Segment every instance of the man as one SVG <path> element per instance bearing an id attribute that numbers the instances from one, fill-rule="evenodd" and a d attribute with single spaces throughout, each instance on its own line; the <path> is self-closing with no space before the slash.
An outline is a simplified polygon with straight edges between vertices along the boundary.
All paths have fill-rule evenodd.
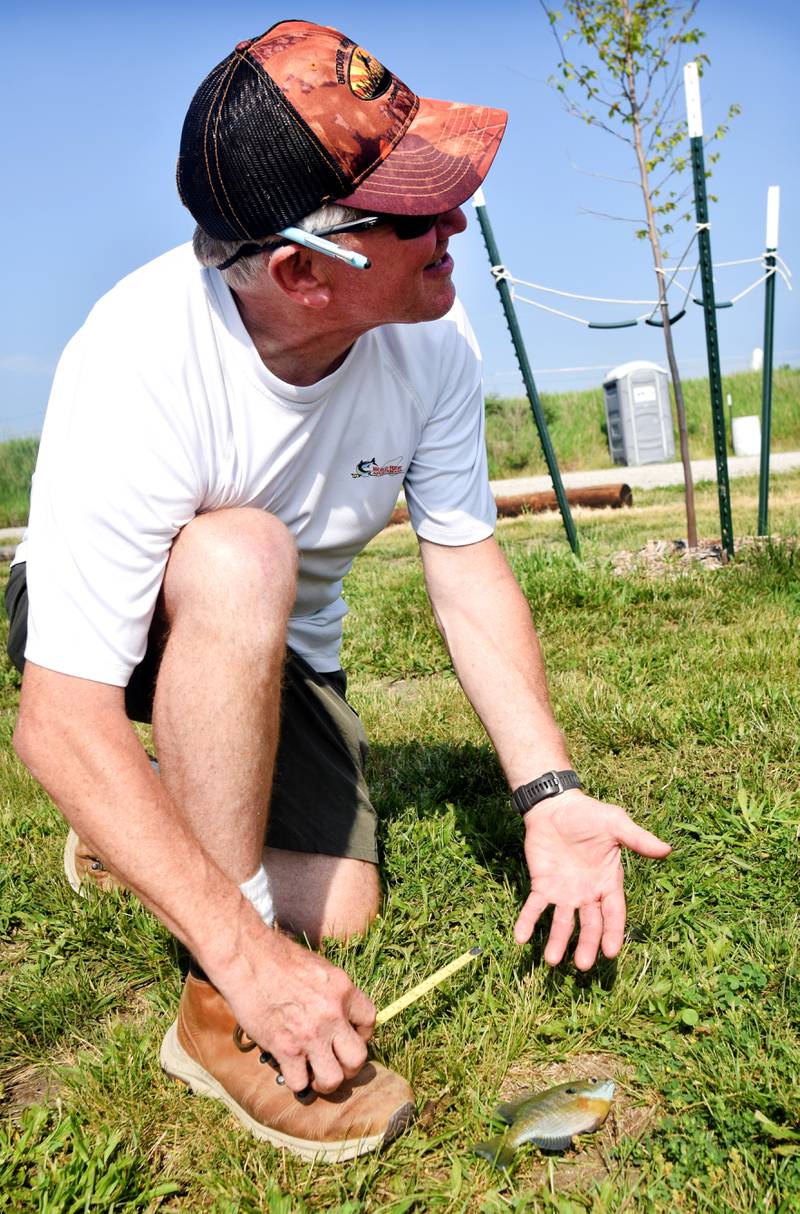
<path id="1" fill-rule="evenodd" d="M 175 250 L 128 277 L 98 303 L 61 358 L 48 411 L 32 497 L 29 532 L 8 584 L 12 654 L 25 668 L 15 747 L 73 826 L 65 862 L 73 884 L 112 877 L 132 889 L 188 947 L 193 957 L 177 1020 L 163 1040 L 164 1070 L 223 1102 L 257 1135 L 309 1158 L 346 1159 L 394 1137 L 413 1114 L 413 1094 L 403 1079 L 366 1060 L 375 1008 L 346 976 L 272 925 L 318 940 L 364 930 L 379 908 L 374 815 L 362 773 L 366 739 L 346 700 L 339 662 L 343 578 L 356 554 L 388 521 L 401 478 L 419 541 L 428 593 L 460 681 L 492 738 L 524 819 L 532 889 L 515 928 L 522 943 L 547 905 L 556 906 L 545 958 L 561 960 L 579 908 L 578 967 L 619 951 L 625 926 L 619 844 L 656 857 L 670 849 L 615 808 L 582 793 L 549 706 L 540 652 L 525 601 L 493 537 L 495 514 L 485 469 L 479 360 L 469 326 L 455 299 L 448 242 L 466 226 L 461 207 L 487 173 L 506 124 L 503 112 L 418 98 L 368 53 L 335 30 L 289 20 L 237 48 L 201 85 L 186 115 L 178 167 L 179 191 L 198 224 L 193 247 Z M 154 771 L 126 718 L 152 721 L 160 773 Z"/>

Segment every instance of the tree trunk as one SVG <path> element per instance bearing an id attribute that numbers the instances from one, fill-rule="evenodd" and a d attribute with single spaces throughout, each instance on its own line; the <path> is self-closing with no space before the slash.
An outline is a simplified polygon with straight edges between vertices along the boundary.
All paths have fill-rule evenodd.
<path id="1" fill-rule="evenodd" d="M 640 114 L 636 93 L 636 86 L 632 55 L 629 49 L 627 56 L 627 90 L 631 111 L 635 149 L 647 219 L 647 227 L 658 284 L 659 309 L 662 322 L 666 354 L 673 386 L 678 427 L 681 457 L 684 472 L 685 500 L 687 527 L 687 544 L 690 549 L 697 549 L 697 534 L 693 480 L 688 441 L 685 407 L 680 376 L 674 351 L 665 287 L 660 240 L 651 199 L 646 155 L 643 146 Z M 624 19 L 629 33 L 631 19 L 630 0 L 622 0 Z"/>

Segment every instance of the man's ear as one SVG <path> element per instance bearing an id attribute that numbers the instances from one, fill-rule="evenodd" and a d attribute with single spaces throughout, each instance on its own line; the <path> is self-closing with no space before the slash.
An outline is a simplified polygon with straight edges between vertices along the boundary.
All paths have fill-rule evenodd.
<path id="1" fill-rule="evenodd" d="M 328 305 L 332 297 L 331 285 L 325 273 L 324 257 L 296 245 L 289 245 L 278 248 L 269 256 L 268 271 L 273 283 L 296 303 L 304 307 L 322 309 Z"/>

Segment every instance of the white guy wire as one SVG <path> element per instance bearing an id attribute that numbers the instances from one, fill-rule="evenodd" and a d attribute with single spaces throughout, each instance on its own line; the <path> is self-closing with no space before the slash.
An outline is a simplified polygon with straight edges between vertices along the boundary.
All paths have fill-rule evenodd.
<path id="1" fill-rule="evenodd" d="M 652 319 L 660 305 L 668 303 L 667 294 L 680 272 L 692 272 L 692 277 L 686 286 L 678 280 L 677 285 L 684 293 L 682 304 L 684 308 L 690 297 L 700 265 L 686 266 L 682 264 L 695 238 L 695 232 L 675 267 L 656 267 L 656 273 L 669 276 L 668 280 L 663 282 L 662 296 L 657 300 L 627 299 L 591 296 L 547 287 L 532 281 L 517 278 L 503 265 L 491 267 L 491 272 L 497 281 L 504 280 L 510 282 L 512 300 L 526 303 L 539 309 L 589 327 L 597 323 L 546 305 L 541 302 L 520 294 L 515 290 L 518 284 L 535 290 L 565 298 L 573 298 L 581 301 L 614 304 L 648 304 L 652 310 L 632 318 L 634 324 Z M 790 291 L 792 272 L 779 254 L 775 251 L 776 266 L 767 268 L 765 273 L 729 301 L 733 305 L 776 272 L 780 274 Z M 713 269 L 759 262 L 765 266 L 766 253 L 759 257 L 714 263 Z M 698 230 L 711 225 L 697 225 Z"/>
<path id="2" fill-rule="evenodd" d="M 792 290 L 791 285 L 786 277 L 782 272 L 778 266 L 767 268 L 765 273 L 753 283 L 736 295 L 731 298 L 730 302 L 734 304 L 777 272 L 781 274 L 789 290 Z"/>
<path id="3" fill-rule="evenodd" d="M 512 285 L 511 294 L 514 301 L 518 300 L 551 313 L 584 325 L 588 327 L 589 322 L 585 319 L 548 306 L 542 303 L 517 294 Z"/>

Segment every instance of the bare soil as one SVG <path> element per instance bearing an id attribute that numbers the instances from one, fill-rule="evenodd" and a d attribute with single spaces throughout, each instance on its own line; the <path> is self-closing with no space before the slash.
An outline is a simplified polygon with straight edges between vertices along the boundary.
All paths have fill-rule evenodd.
<path id="1" fill-rule="evenodd" d="M 585 1189 L 610 1177 L 624 1175 L 629 1182 L 636 1177 L 637 1169 L 616 1158 L 617 1149 L 622 1143 L 632 1144 L 645 1136 L 657 1124 L 660 1114 L 656 1093 L 644 1093 L 633 1084 L 634 1068 L 626 1061 L 610 1053 L 583 1053 L 565 1062 L 543 1064 L 521 1059 L 509 1069 L 501 1089 L 502 1100 L 513 1100 L 529 1090 L 538 1091 L 572 1080 L 594 1076 L 613 1079 L 617 1086 L 609 1114 L 603 1126 L 594 1133 L 575 1137 L 573 1149 L 560 1153 L 543 1153 L 533 1146 L 523 1146 L 518 1150 L 514 1166 L 514 1183 L 519 1188 L 538 1188 L 546 1186 L 553 1192 L 574 1189 Z"/>
<path id="2" fill-rule="evenodd" d="M 717 570 L 725 567 L 729 562 L 720 539 L 700 539 L 696 548 L 690 549 L 684 539 L 651 539 L 641 549 L 634 551 L 621 550 L 612 554 L 610 559 L 614 574 L 643 573 L 652 576 L 681 574 L 698 567 L 708 570 Z M 797 538 L 774 535 L 770 537 L 745 536 L 734 540 L 734 550 L 736 555 L 775 543 L 796 546 Z"/>

